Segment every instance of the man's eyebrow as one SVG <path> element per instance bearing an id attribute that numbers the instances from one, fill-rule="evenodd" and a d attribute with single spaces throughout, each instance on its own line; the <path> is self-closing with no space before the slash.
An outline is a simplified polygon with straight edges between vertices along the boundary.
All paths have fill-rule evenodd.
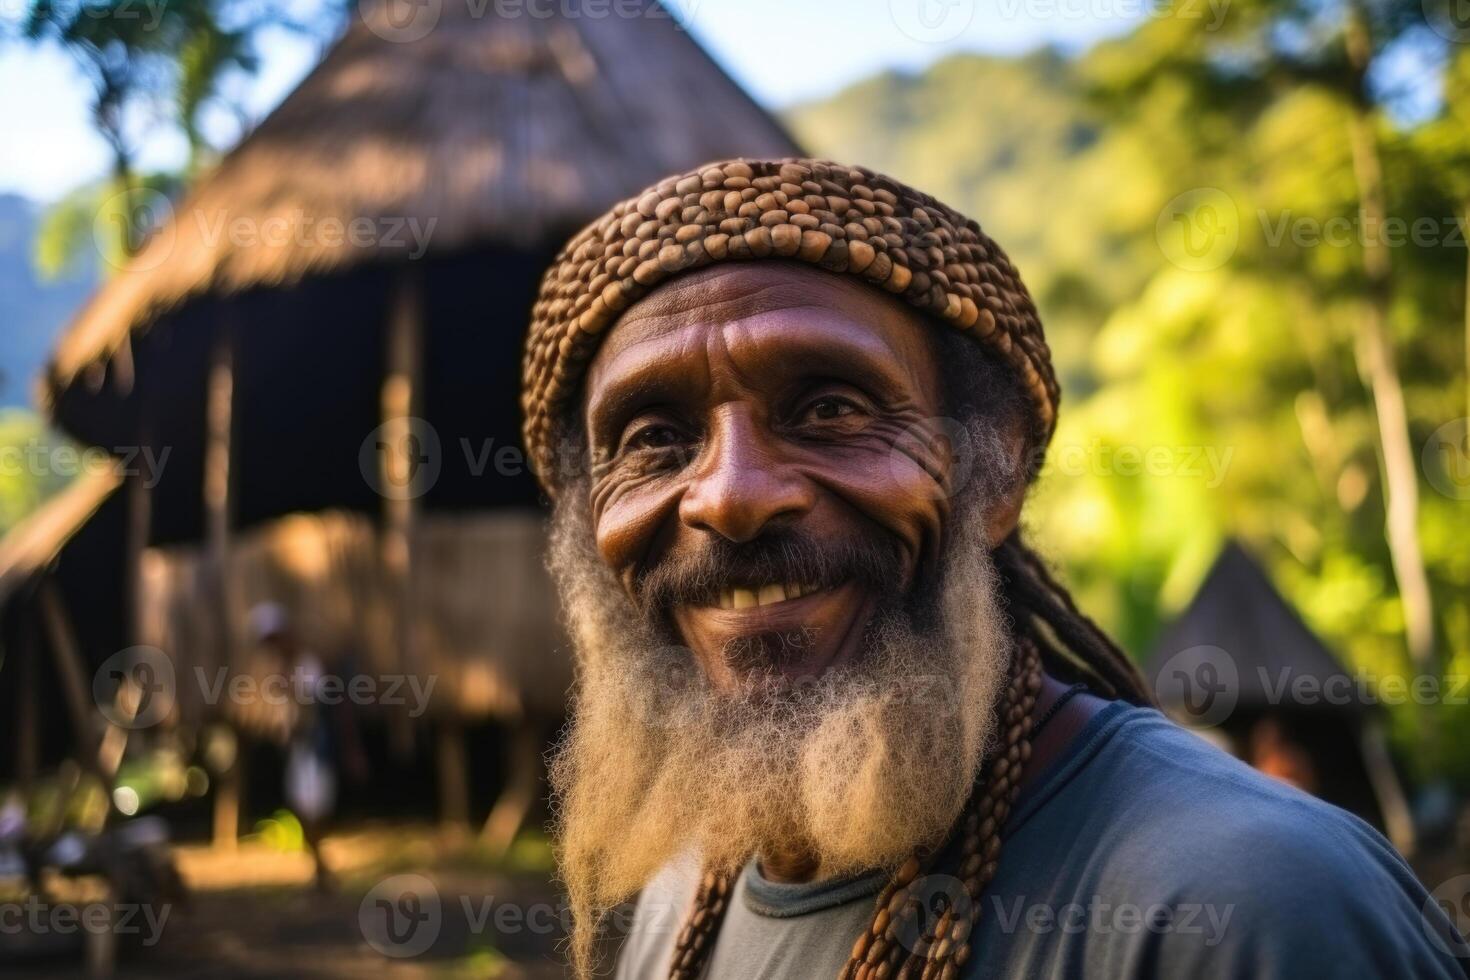
<path id="1" fill-rule="evenodd" d="M 875 333 L 850 334 L 835 344 L 830 336 L 810 340 L 799 333 L 773 333 L 759 341 L 774 353 L 775 366 L 767 376 L 785 383 L 799 379 L 827 379 L 855 384 L 879 399 L 899 397 L 908 375 L 899 364 L 893 348 Z M 600 373 L 606 377 L 609 371 L 615 372 L 587 402 L 587 420 L 594 430 L 599 422 L 609 424 L 624 418 L 632 411 L 651 404 L 688 400 L 701 375 L 685 371 L 668 371 L 668 349 L 658 344 L 669 331 L 658 331 L 618 352 Z M 825 307 L 805 307 L 814 316 L 831 317 L 837 314 Z M 719 325 L 708 325 L 707 329 L 717 329 Z"/>
<path id="2" fill-rule="evenodd" d="M 661 368 L 657 359 L 649 359 L 609 382 L 588 402 L 586 413 L 589 431 L 593 435 L 601 433 L 601 427 L 621 422 L 634 412 L 655 404 L 686 400 L 698 382 L 687 372 L 677 372 L 672 378 L 668 371 Z"/>

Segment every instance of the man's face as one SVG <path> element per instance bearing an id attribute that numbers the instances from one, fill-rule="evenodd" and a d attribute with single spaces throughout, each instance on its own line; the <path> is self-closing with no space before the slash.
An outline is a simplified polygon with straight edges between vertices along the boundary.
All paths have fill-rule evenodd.
<path id="1" fill-rule="evenodd" d="M 628 308 L 588 368 L 584 409 L 593 466 L 589 504 L 597 551 L 637 606 L 669 623 L 717 689 L 736 690 L 750 677 L 814 677 L 860 656 L 869 623 L 883 603 L 911 592 L 939 554 L 948 514 L 949 445 L 938 430 L 940 369 L 927 325 L 915 311 L 863 284 L 790 264 L 767 262 L 722 266 L 676 279 Z"/>

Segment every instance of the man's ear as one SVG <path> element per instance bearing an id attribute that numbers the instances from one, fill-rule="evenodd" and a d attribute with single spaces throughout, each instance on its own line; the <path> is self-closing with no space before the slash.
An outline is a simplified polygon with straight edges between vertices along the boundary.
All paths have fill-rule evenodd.
<path id="1" fill-rule="evenodd" d="M 1028 487 L 1027 440 L 1020 426 L 1015 426 L 1007 433 L 1004 441 L 1006 458 L 1015 461 L 1013 475 L 999 495 L 988 507 L 986 517 L 986 530 L 989 547 L 993 549 L 999 546 L 1017 527 Z"/>

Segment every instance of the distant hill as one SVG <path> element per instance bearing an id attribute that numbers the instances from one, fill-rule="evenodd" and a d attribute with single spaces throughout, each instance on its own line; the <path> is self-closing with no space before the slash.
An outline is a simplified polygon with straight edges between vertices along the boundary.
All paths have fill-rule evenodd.
<path id="1" fill-rule="evenodd" d="M 31 260 L 32 241 L 41 217 L 41 207 L 25 198 L 11 194 L 0 194 L 0 407 L 31 406 L 34 382 L 60 330 L 91 291 L 94 273 L 90 270 L 60 281 L 45 281 L 38 275 Z"/>
<path id="2" fill-rule="evenodd" d="M 1122 144 L 1087 93 L 1088 56 L 1072 57 L 1047 48 L 1017 58 L 964 54 L 947 57 L 920 73 L 885 72 L 859 82 L 826 99 L 789 108 L 784 118 L 802 145 L 814 155 L 867 166 L 910 183 L 974 218 L 1008 252 L 1036 298 L 1063 373 L 1074 391 L 1088 386 L 1080 360 L 1098 327 L 1118 304 L 1135 295 L 1158 256 L 1134 254 L 1139 239 L 1118 241 L 1118 228 L 1151 228 L 1158 211 L 1149 198 L 1118 193 L 1130 171 L 1137 172 L 1137 149 Z"/>

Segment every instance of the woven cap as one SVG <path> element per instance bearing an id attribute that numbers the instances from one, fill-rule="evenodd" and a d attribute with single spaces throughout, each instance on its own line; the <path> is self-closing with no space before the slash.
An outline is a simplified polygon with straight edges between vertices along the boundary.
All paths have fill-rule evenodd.
<path id="1" fill-rule="evenodd" d="M 1039 318 L 1031 298 L 1005 253 L 974 222 L 917 190 L 868 169 L 815 160 L 789 159 L 776 161 L 738 160 L 716 163 L 665 180 L 614 207 L 570 239 L 545 275 L 532 314 L 523 367 L 524 436 L 532 465 L 547 493 L 555 494 L 553 441 L 561 414 L 573 408 L 583 374 L 602 337 L 623 310 L 669 278 L 719 262 L 774 258 L 804 262 L 873 284 L 975 338 L 1014 370 L 1033 406 L 1033 424 L 1039 447 L 1052 436 L 1059 391 Z"/>

